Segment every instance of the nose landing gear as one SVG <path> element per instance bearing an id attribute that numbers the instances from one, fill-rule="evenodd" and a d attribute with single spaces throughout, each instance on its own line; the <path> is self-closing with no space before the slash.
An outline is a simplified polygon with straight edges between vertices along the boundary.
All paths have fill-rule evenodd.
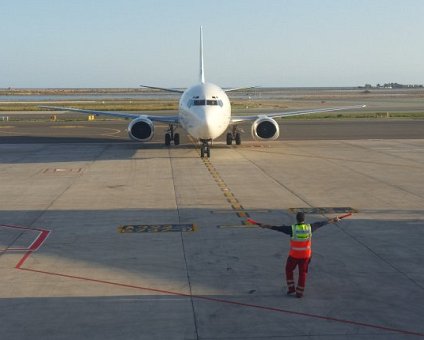
<path id="1" fill-rule="evenodd" d="M 202 143 L 200 151 L 201 151 L 201 158 L 207 157 L 208 159 L 210 156 L 210 144 L 209 144 L 211 140 L 201 140 Z"/>

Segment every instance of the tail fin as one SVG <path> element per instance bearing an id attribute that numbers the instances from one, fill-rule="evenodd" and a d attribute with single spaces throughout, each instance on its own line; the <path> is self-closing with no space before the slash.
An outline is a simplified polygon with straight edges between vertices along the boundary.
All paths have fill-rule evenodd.
<path id="1" fill-rule="evenodd" d="M 199 79 L 201 83 L 205 83 L 204 67 L 203 48 L 203 30 L 201 25 L 200 28 L 200 73 L 199 75 L 200 79 Z"/>

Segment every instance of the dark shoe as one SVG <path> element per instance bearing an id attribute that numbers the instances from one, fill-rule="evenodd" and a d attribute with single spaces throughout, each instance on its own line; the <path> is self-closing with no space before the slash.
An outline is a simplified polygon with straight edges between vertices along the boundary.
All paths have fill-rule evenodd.
<path id="1" fill-rule="evenodd" d="M 290 288 L 288 289 L 286 294 L 289 295 L 294 294 L 295 293 L 295 289 L 294 288 Z"/>
<path id="2" fill-rule="evenodd" d="M 297 298 L 302 298 L 303 296 L 303 294 L 297 292 L 296 295 Z"/>

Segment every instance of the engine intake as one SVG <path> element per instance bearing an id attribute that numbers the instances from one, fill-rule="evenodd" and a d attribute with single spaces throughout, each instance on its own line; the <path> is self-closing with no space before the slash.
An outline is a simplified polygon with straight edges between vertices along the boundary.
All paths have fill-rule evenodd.
<path id="1" fill-rule="evenodd" d="M 273 119 L 269 117 L 264 116 L 257 119 L 252 125 L 252 129 L 251 131 L 253 138 L 260 140 L 276 140 L 279 136 L 279 126 L 277 122 Z"/>
<path id="2" fill-rule="evenodd" d="M 153 122 L 146 117 L 140 117 L 131 121 L 128 127 L 128 133 L 130 138 L 136 141 L 145 142 L 149 141 L 153 138 L 154 134 L 154 126 Z"/>

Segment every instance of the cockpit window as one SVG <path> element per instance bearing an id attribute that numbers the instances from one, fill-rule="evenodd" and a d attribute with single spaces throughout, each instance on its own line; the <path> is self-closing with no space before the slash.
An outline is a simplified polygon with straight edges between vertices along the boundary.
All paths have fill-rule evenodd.
<path id="1" fill-rule="evenodd" d="M 213 106 L 218 106 L 218 104 L 221 108 L 223 105 L 223 104 L 222 100 L 218 99 L 207 100 L 203 99 L 190 99 L 188 103 L 188 107 L 195 106 L 206 106 L 204 105 Z"/>
<path id="2" fill-rule="evenodd" d="M 206 105 L 206 101 L 205 100 L 197 99 L 193 101 L 193 104 L 196 106 L 202 106 Z"/>

